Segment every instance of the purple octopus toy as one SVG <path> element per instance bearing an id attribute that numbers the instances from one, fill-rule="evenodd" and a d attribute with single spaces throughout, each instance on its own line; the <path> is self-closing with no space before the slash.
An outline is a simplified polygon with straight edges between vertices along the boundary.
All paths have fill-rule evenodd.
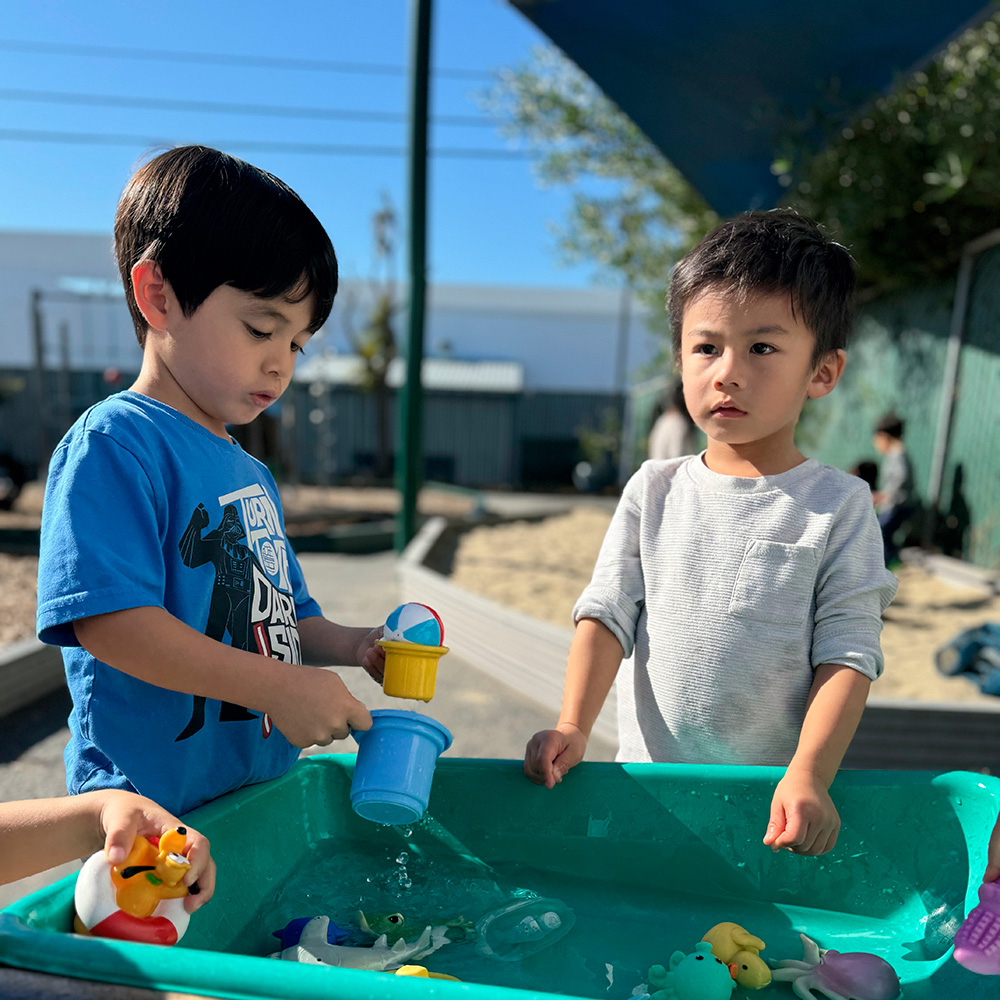
<path id="1" fill-rule="evenodd" d="M 803 961 L 787 960 L 776 962 L 771 978 L 776 981 L 790 981 L 796 995 L 803 1000 L 816 1000 L 814 990 L 831 1000 L 896 1000 L 900 993 L 900 982 L 891 965 L 880 957 L 864 952 L 841 953 L 835 950 L 820 950 L 817 943 L 804 934 L 800 934 L 803 944 Z"/>

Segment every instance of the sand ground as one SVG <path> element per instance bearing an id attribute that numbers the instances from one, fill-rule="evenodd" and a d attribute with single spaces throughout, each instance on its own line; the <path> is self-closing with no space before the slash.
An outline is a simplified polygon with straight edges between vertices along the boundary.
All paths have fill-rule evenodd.
<path id="1" fill-rule="evenodd" d="M 462 536 L 453 562 L 452 579 L 459 586 L 554 624 L 571 627 L 571 608 L 589 577 L 610 518 L 608 511 L 584 508 L 537 523 L 519 522 L 475 529 Z M 995 703 L 995 697 L 982 695 L 975 684 L 963 677 L 944 677 L 934 666 L 934 652 L 964 629 L 990 621 L 1000 622 L 1000 597 L 975 590 L 958 588 L 911 564 L 898 569 L 899 591 L 885 616 L 882 643 L 886 666 L 884 674 L 872 688 L 872 695 L 881 698 Z"/>

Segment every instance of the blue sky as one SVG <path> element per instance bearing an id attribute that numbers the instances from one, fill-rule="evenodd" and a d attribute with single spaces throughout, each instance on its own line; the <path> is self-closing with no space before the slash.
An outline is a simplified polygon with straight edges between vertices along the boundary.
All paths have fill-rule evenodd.
<path id="1" fill-rule="evenodd" d="M 405 219 L 406 157 L 305 153 L 260 147 L 270 143 L 406 149 L 405 121 L 288 117 L 161 106 L 164 102 L 316 108 L 402 117 L 408 106 L 409 0 L 208 0 L 0 0 L 0 229 L 110 232 L 117 196 L 151 141 L 216 144 L 277 174 L 299 192 L 330 232 L 345 276 L 367 276 L 372 266 L 371 217 L 387 193 Z M 563 219 L 571 201 L 567 190 L 540 188 L 528 159 L 439 157 L 432 158 L 429 177 L 429 274 L 431 282 L 578 287 L 592 282 L 591 268 L 560 266 L 550 225 Z M 497 69 L 522 63 L 545 38 L 503 0 L 434 0 L 432 117 L 483 117 L 475 100 Z M 502 152 L 511 148 L 492 125 L 435 123 L 431 128 L 431 147 Z M 386 67 L 383 73 L 274 65 L 282 59 Z M 69 135 L 124 137 L 114 144 L 62 141 Z M 182 60 L 177 53 L 237 56 L 237 62 Z M 128 98 L 133 106 L 65 102 L 74 99 Z M 103 50 L 131 50 L 133 57 Z"/>

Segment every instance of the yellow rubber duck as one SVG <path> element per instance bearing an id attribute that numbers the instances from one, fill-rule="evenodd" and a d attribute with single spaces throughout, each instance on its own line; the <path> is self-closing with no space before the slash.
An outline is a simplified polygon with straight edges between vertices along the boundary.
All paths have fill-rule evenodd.
<path id="1" fill-rule="evenodd" d="M 729 966 L 731 975 L 742 988 L 754 990 L 765 988 L 771 981 L 771 973 L 769 967 L 759 956 L 759 952 L 765 948 L 765 943 L 736 923 L 730 922 L 723 922 L 714 926 L 703 936 L 702 941 L 710 943 L 713 955 Z"/>

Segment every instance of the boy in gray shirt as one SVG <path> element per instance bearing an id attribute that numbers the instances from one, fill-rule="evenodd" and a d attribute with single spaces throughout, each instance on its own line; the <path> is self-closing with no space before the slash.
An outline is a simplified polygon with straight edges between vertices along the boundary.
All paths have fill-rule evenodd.
<path id="1" fill-rule="evenodd" d="M 709 442 L 701 455 L 645 463 L 627 484 L 604 542 L 591 581 L 574 608 L 576 631 L 569 656 L 561 715 L 555 728 L 535 734 L 526 748 L 525 774 L 550 788 L 583 758 L 591 728 L 617 674 L 620 760 L 788 766 L 774 793 L 764 844 L 812 855 L 827 853 L 835 844 L 841 821 L 827 792 L 860 720 L 870 684 L 884 668 L 879 643 L 882 613 L 896 593 L 896 579 L 884 569 L 881 541 L 869 489 L 860 479 L 802 456 L 792 438 L 803 403 L 832 392 L 843 371 L 855 280 L 851 256 L 813 223 L 790 211 L 747 213 L 717 228 L 677 265 L 670 285 L 669 310 L 687 407 Z"/>

